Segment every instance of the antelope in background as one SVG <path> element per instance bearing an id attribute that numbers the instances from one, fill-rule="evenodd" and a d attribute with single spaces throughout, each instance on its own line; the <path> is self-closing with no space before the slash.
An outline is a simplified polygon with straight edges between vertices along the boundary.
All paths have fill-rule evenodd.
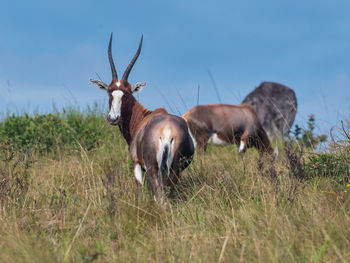
<path id="1" fill-rule="evenodd" d="M 113 60 L 111 48 L 112 42 L 112 33 L 111 35 L 108 48 L 108 56 L 112 74 L 112 82 L 108 85 L 99 80 L 89 79 L 93 84 L 102 90 L 107 91 L 109 98 L 109 112 L 107 116 L 107 121 L 112 125 L 117 125 L 129 146 L 129 150 L 133 164 L 133 171 L 139 195 L 143 184 L 142 170 L 145 171 L 152 187 L 155 199 L 161 203 L 163 202 L 164 194 L 163 186 L 171 186 L 178 181 L 180 172 L 188 166 L 192 159 L 194 151 L 194 147 L 185 121 L 180 117 L 174 115 L 168 114 L 164 108 L 160 108 L 153 111 L 149 110 L 140 104 L 135 98 L 133 94 L 141 91 L 146 84 L 145 82 L 132 85 L 128 82 L 128 77 L 141 51 L 143 36 L 142 36 L 137 51 L 120 80 L 119 81 Z"/>
<path id="2" fill-rule="evenodd" d="M 183 117 L 186 121 L 188 125 L 190 134 L 192 138 L 194 145 L 205 151 L 208 143 L 212 143 L 218 145 L 236 144 L 240 152 L 245 151 L 246 148 L 251 147 L 256 147 L 260 153 L 267 153 L 273 156 L 274 152 L 268 137 L 260 122 L 254 109 L 248 104 L 233 105 L 225 104 L 210 104 L 208 105 L 200 105 L 196 106 L 184 114 Z M 274 154 L 277 155 L 277 150 Z"/>

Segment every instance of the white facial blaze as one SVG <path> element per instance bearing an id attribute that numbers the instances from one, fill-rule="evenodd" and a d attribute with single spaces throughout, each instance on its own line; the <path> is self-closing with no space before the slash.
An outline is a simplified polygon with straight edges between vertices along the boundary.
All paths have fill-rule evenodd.
<path id="1" fill-rule="evenodd" d="M 112 120 L 114 120 L 120 117 L 121 111 L 122 97 L 124 94 L 123 92 L 119 90 L 116 90 L 112 92 L 112 96 L 113 98 L 111 108 L 109 114 L 109 118 Z"/>
<path id="2" fill-rule="evenodd" d="M 116 84 L 117 87 L 120 87 L 121 83 L 118 81 Z"/>

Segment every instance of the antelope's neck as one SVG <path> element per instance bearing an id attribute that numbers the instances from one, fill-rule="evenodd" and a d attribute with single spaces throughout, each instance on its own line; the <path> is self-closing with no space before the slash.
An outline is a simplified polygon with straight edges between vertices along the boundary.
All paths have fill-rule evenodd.
<path id="1" fill-rule="evenodd" d="M 124 102 L 123 103 L 121 113 L 121 121 L 119 125 L 119 127 L 123 135 L 129 146 L 136 133 L 139 126 L 146 116 L 152 113 L 152 111 L 148 109 L 139 103 L 137 101 L 132 95 L 128 95 L 131 96 Z"/>

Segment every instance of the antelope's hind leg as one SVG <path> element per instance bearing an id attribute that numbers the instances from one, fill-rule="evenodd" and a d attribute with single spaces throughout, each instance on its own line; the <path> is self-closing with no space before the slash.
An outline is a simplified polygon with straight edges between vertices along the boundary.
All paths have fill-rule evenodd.
<path id="1" fill-rule="evenodd" d="M 166 199 L 163 188 L 162 182 L 159 181 L 158 174 L 158 167 L 154 166 L 153 166 L 147 169 L 147 175 L 153 191 L 155 201 L 160 204 L 162 205 L 164 204 Z"/>

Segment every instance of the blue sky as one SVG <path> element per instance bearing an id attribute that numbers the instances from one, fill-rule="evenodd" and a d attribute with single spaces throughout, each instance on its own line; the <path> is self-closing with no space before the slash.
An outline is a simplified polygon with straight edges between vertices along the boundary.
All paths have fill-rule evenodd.
<path id="1" fill-rule="evenodd" d="M 225 103 L 238 104 L 246 95 L 263 81 L 276 81 L 295 89 L 299 106 L 296 122 L 304 125 L 310 112 L 314 114 L 321 133 L 326 131 L 342 119 L 349 119 L 350 107 L 350 1 L 156 1 L 10 1 L 2 2 L 0 13 L 0 116 L 9 111 L 19 113 L 25 111 L 49 112 L 54 104 L 58 107 L 69 105 L 78 105 L 83 107 L 96 101 L 106 106 L 108 96 L 87 81 L 98 73 L 105 82 L 110 83 L 111 74 L 107 57 L 107 48 L 110 32 L 114 32 L 113 52 L 118 74 L 121 75 L 137 48 L 142 33 L 144 37 L 144 45 L 140 56 L 129 78 L 129 82 L 146 81 L 148 85 L 139 96 L 140 102 L 151 109 L 163 106 L 175 114 L 183 113 L 197 103 L 197 85 L 201 86 L 199 100 L 201 104 L 219 102 L 208 73 L 212 74 L 219 90 L 221 101 Z M 179 93 L 183 98 L 184 104 L 180 98 Z"/>

